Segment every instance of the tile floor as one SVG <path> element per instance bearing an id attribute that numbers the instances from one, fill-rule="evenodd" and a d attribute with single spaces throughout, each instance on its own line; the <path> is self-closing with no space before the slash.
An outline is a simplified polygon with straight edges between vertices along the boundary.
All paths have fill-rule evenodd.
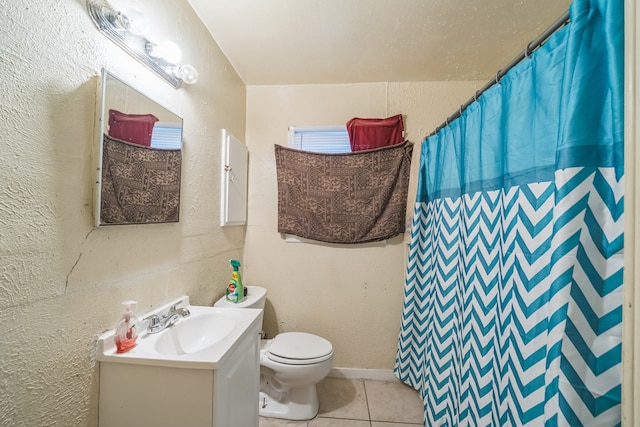
<path id="1" fill-rule="evenodd" d="M 421 426 L 423 417 L 422 402 L 417 392 L 411 388 L 398 381 L 383 381 L 336 378 L 328 377 L 317 385 L 319 401 L 319 412 L 315 419 L 307 421 L 289 421 L 270 418 L 260 418 L 259 427 L 396 427 Z"/>

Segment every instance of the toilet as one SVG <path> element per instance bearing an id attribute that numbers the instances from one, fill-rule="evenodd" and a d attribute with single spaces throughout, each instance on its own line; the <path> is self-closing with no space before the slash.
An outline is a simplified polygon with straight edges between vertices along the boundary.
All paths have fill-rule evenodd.
<path id="1" fill-rule="evenodd" d="M 292 420 L 309 420 L 317 415 L 319 406 L 316 388 L 316 384 L 324 379 L 331 370 L 333 361 L 333 347 L 329 341 L 313 334 L 301 332 L 288 332 L 279 334 L 272 339 L 263 340 L 261 344 L 260 357 L 260 375 L 259 416 Z M 214 304 L 215 307 L 242 308 L 257 308 L 264 309 L 266 298 L 266 289 L 258 286 L 246 286 L 247 295 L 241 303 L 231 303 L 223 297 Z"/>

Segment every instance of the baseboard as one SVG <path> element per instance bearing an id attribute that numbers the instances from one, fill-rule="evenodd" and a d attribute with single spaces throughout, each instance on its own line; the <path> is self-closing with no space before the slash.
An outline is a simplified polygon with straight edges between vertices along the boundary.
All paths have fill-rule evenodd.
<path id="1" fill-rule="evenodd" d="M 400 381 L 395 376 L 391 370 L 360 369 L 356 368 L 343 368 L 337 367 L 332 369 L 328 375 L 328 377 L 336 378 L 357 379 L 363 379 L 385 381 Z"/>

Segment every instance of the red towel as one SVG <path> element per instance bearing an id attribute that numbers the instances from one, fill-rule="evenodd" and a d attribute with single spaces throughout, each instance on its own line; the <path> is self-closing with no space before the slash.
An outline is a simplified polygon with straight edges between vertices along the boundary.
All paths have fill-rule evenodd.
<path id="1" fill-rule="evenodd" d="M 152 134 L 154 125 L 159 119 L 151 114 L 126 114 L 116 110 L 109 109 L 109 130 L 108 135 L 114 138 L 139 145 L 150 147 Z"/>
<path id="2" fill-rule="evenodd" d="M 354 118 L 347 122 L 346 126 L 349 136 L 351 148 L 352 152 L 377 148 L 398 144 L 404 141 L 403 131 L 404 131 L 402 114 L 383 119 L 372 119 Z"/>

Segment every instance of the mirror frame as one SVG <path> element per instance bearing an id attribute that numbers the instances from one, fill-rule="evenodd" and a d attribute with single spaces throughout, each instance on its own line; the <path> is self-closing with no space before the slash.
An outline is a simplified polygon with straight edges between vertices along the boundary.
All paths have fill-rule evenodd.
<path id="1" fill-rule="evenodd" d="M 184 119 L 179 116 L 110 71 L 103 69 L 97 86 L 97 96 L 95 126 L 95 149 L 94 154 L 96 176 L 94 190 L 94 204 L 93 209 L 95 226 L 130 225 L 170 223 L 179 222 L 182 169 L 182 152 Z M 136 153 L 151 153 L 155 153 L 160 156 L 172 156 L 168 163 L 174 169 L 168 169 L 164 172 L 173 177 L 173 182 L 177 182 L 177 189 L 169 190 L 169 198 L 175 203 L 175 195 L 177 191 L 177 212 L 168 219 L 160 220 L 145 218 L 145 214 L 135 214 L 143 220 L 128 220 L 112 222 L 103 219 L 103 207 L 105 202 L 103 198 L 104 176 L 109 173 L 109 165 L 104 165 L 105 134 L 111 142 L 121 143 L 124 150 L 134 150 L 131 158 L 135 158 Z M 154 113 L 163 118 L 155 123 L 164 123 L 175 129 L 179 129 L 179 142 L 180 148 L 161 149 L 121 140 L 108 135 L 109 131 L 109 110 L 116 110 L 125 116 L 141 114 L 153 114 L 154 119 L 158 120 Z M 118 97 L 112 93 L 108 93 L 108 87 L 112 82 L 123 85 L 123 92 L 127 93 L 120 102 L 113 101 Z M 135 213 L 135 205 L 130 204 L 123 207 L 123 211 L 130 213 Z M 149 110 L 141 111 L 131 111 L 137 105 L 149 105 Z M 114 192 L 119 196 L 130 189 L 124 188 Z M 158 186 L 145 191 L 160 191 Z M 153 169 L 149 173 L 156 173 Z M 180 126 L 171 126 L 178 123 Z"/>

